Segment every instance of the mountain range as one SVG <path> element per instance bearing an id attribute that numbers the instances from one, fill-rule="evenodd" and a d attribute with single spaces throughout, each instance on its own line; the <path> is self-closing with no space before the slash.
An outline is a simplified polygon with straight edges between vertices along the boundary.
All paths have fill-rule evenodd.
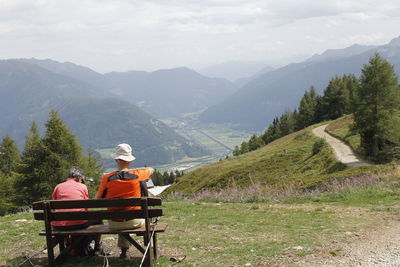
<path id="1" fill-rule="evenodd" d="M 48 70 L 86 83 L 93 87 L 97 88 L 99 93 L 103 96 L 113 97 L 134 103 L 147 112 L 159 118 L 176 117 L 186 113 L 191 113 L 200 111 L 205 109 L 211 105 L 218 103 L 230 95 L 238 89 L 232 82 L 222 78 L 212 78 L 206 77 L 188 68 L 183 67 L 179 68 L 162 70 L 151 72 L 141 71 L 113 72 L 102 74 L 96 72 L 86 67 L 80 66 L 69 62 L 63 63 L 51 60 L 25 59 L 18 59 L 21 61 L 37 65 Z"/>
<path id="2" fill-rule="evenodd" d="M 227 61 L 222 63 L 214 65 L 199 69 L 198 72 L 203 75 L 210 77 L 221 77 L 229 80 L 235 82 L 240 79 L 247 77 L 251 77 L 262 70 L 268 66 L 268 62 L 264 61 Z M 274 69 L 273 68 L 269 66 L 270 69 Z"/>
<path id="3" fill-rule="evenodd" d="M 166 125 L 133 104 L 116 98 L 106 98 L 111 95 L 103 87 L 95 85 L 90 79 L 98 81 L 99 76 L 89 69 L 82 67 L 78 68 L 74 65 L 66 64 L 61 68 L 51 71 L 36 64 L 28 63 L 33 60 L 0 60 L 0 127 L 0 136 L 10 135 L 19 145 L 23 144 L 27 130 L 32 121 L 36 121 L 43 134 L 44 122 L 48 119 L 49 109 L 56 109 L 69 127 L 77 136 L 79 141 L 83 146 L 97 149 L 114 147 L 117 143 L 126 142 L 132 145 L 137 158 L 136 165 L 156 165 L 174 162 L 184 157 L 195 157 L 209 154 L 207 150 L 179 135 Z M 76 79 L 72 76 L 82 75 L 82 79 Z M 72 72 L 71 76 L 64 75 L 68 70 Z M 54 65 L 60 66 L 62 65 L 49 62 Z"/>
<path id="4" fill-rule="evenodd" d="M 363 65 L 367 63 L 370 57 L 377 52 L 393 64 L 397 75 L 400 75 L 400 37 L 394 39 L 389 43 L 385 45 L 374 47 L 356 45 L 345 49 L 337 50 L 328 50 L 324 54 L 314 56 L 308 60 L 298 63 L 290 64 L 284 67 L 265 73 L 258 77 L 250 81 L 229 97 L 217 105 L 212 106 L 199 115 L 199 119 L 204 122 L 223 123 L 230 123 L 235 125 L 239 128 L 251 131 L 259 131 L 265 129 L 268 124 L 276 117 L 283 113 L 287 109 L 292 109 L 296 108 L 305 91 L 312 86 L 316 87 L 317 93 L 322 93 L 330 79 L 338 75 L 351 74 L 359 76 Z"/>

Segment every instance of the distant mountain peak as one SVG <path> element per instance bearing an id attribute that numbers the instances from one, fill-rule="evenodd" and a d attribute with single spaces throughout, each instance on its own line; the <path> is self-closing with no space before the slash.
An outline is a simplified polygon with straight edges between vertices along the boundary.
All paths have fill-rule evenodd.
<path id="1" fill-rule="evenodd" d="M 398 37 L 397 37 L 391 40 L 389 44 L 390 45 L 400 45 L 400 36 Z"/>
<path id="2" fill-rule="evenodd" d="M 350 46 L 342 49 L 329 49 L 324 52 L 321 54 L 316 54 L 307 60 L 309 62 L 314 62 L 328 60 L 347 57 L 363 53 L 369 50 L 376 48 L 376 46 L 368 45 L 367 45 L 354 44 Z"/>

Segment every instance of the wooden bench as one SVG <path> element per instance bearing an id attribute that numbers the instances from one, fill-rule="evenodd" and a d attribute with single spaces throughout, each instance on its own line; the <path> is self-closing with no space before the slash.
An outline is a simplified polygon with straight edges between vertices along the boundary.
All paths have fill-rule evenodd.
<path id="1" fill-rule="evenodd" d="M 60 263 L 61 258 L 69 252 L 84 236 L 100 234 L 121 234 L 135 247 L 144 255 L 148 244 L 149 246 L 145 260 L 145 266 L 152 266 L 152 259 L 158 257 L 157 252 L 157 233 L 164 232 L 167 226 L 166 224 L 152 224 L 152 219 L 163 215 L 162 209 L 153 207 L 162 205 L 161 199 L 157 198 L 143 197 L 141 198 L 96 199 L 84 200 L 47 200 L 33 203 L 34 217 L 37 220 L 43 220 L 45 225 L 45 230 L 39 234 L 46 236 L 47 249 L 49 266 L 55 266 Z M 85 229 L 64 231 L 53 230 L 51 226 L 51 221 L 86 220 L 100 220 L 136 219 L 141 218 L 145 219 L 145 225 L 141 228 L 122 230 L 111 230 L 107 224 L 101 225 L 92 225 Z M 105 208 L 118 207 L 127 207 L 129 206 L 140 206 L 142 209 L 130 210 L 109 210 Z M 66 248 L 64 244 L 64 238 L 69 235 L 73 236 L 77 236 L 76 240 Z M 144 242 L 144 246 L 142 246 L 129 235 L 134 234 L 137 236 L 143 236 Z M 97 210 L 79 211 L 59 211 L 63 209 L 73 209 L 76 208 L 94 208 Z M 55 259 L 54 248 L 59 244 L 60 253 Z M 153 233 L 152 243 L 150 240 Z"/>

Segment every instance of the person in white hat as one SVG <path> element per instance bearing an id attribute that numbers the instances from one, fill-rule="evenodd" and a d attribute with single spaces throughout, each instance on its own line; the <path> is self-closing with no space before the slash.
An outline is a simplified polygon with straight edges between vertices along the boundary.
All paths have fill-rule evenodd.
<path id="1" fill-rule="evenodd" d="M 132 154 L 132 147 L 128 144 L 119 144 L 112 156 L 116 163 L 117 167 L 117 171 L 114 171 L 103 176 L 97 195 L 98 198 L 123 198 L 147 196 L 147 190 L 146 183 L 150 178 L 154 171 L 154 169 L 150 167 L 146 167 L 133 169 L 129 169 L 131 163 L 135 158 Z M 109 223 L 110 228 L 115 229 L 137 228 L 144 225 L 144 219 L 135 219 L 131 220 L 110 220 Z M 130 259 L 129 252 L 130 242 L 120 235 L 118 239 L 118 245 L 121 249 L 120 259 Z M 140 209 L 140 207 L 125 207 L 117 209 Z M 112 210 L 117 208 L 108 208 Z"/>

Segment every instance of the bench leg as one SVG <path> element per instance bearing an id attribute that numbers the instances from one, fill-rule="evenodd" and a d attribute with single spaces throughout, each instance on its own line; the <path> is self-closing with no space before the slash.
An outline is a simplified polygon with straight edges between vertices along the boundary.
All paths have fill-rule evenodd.
<path id="1" fill-rule="evenodd" d="M 134 246 L 143 254 L 144 254 L 145 250 L 145 249 L 138 244 L 128 233 L 121 233 L 122 236 L 126 239 Z"/>
<path id="2" fill-rule="evenodd" d="M 157 235 L 158 234 L 154 233 L 153 240 L 153 251 L 154 259 L 159 259 L 157 258 L 161 255 L 158 255 L 157 246 Z"/>
<path id="3" fill-rule="evenodd" d="M 54 245 L 53 238 L 51 236 L 47 235 L 46 236 L 47 251 L 48 257 L 48 262 L 50 267 L 54 267 L 56 266 L 55 263 L 54 252 L 54 248 L 53 243 Z"/>
<path id="4" fill-rule="evenodd" d="M 147 266 L 151 267 L 152 265 L 153 254 L 153 250 L 150 244 L 149 251 L 148 249 L 145 261 L 146 265 Z M 149 243 L 150 242 L 152 241 L 147 237 L 146 236 L 145 234 L 144 237 L 144 243 L 145 249 Z"/>

